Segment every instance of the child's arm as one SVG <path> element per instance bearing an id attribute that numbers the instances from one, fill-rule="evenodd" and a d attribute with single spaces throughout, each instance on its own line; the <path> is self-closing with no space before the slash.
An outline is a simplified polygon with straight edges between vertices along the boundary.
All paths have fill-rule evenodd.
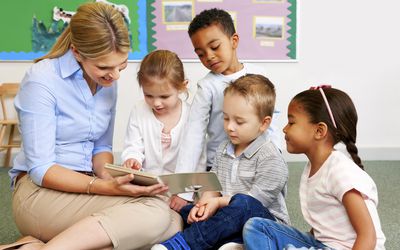
<path id="1" fill-rule="evenodd" d="M 141 168 L 142 167 L 140 162 L 133 158 L 130 158 L 124 161 L 123 166 L 127 168 L 131 168 L 136 170 L 140 170 Z"/>
<path id="2" fill-rule="evenodd" d="M 206 220 L 215 214 L 218 209 L 226 206 L 229 204 L 231 197 L 229 196 L 223 196 L 218 192 L 214 192 L 210 191 L 204 193 L 199 201 L 192 209 L 188 217 L 188 224 L 194 223 L 195 222 L 204 221 Z"/>
<path id="3" fill-rule="evenodd" d="M 361 249 L 366 250 L 371 249 L 375 249 L 376 243 L 377 242 L 375 228 L 373 222 L 363 198 L 357 190 L 353 189 L 344 194 L 342 202 L 346 210 L 351 223 L 357 235 L 357 237 L 352 249 L 354 250 Z"/>
<path id="4" fill-rule="evenodd" d="M 197 90 L 190 108 L 190 111 L 187 123 L 185 129 L 185 136 L 182 140 L 177 160 L 175 172 L 195 172 L 199 163 L 206 141 L 207 128 L 211 110 L 212 100 L 212 93 L 207 88 L 203 88 L 199 82 Z"/>
<path id="5" fill-rule="evenodd" d="M 138 106 L 134 106 L 131 111 L 128 123 L 124 141 L 124 148 L 121 155 L 121 158 L 125 166 L 132 167 L 132 165 L 130 166 L 130 162 L 126 162 L 130 159 L 135 159 L 138 163 L 142 163 L 145 157 L 144 153 L 145 151 L 143 138 L 143 134 L 141 128 L 139 120 L 140 118 L 136 115 L 143 113 Z M 146 119 L 142 117 L 141 119 Z"/>
<path id="6" fill-rule="evenodd" d="M 189 202 L 182 198 L 177 195 L 172 195 L 172 196 L 169 200 L 169 204 L 170 208 L 177 212 L 179 212 L 182 208 L 188 204 L 188 203 Z"/>

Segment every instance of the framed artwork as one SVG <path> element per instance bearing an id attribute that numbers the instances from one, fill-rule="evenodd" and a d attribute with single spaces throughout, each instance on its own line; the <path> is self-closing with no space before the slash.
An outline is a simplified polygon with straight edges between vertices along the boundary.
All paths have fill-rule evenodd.
<path id="1" fill-rule="evenodd" d="M 236 30 L 240 38 L 238 50 L 238 55 L 241 60 L 252 61 L 297 61 L 297 0 L 291 0 L 153 0 L 111 0 L 96 0 L 112 4 L 123 13 L 129 29 L 132 47 L 129 57 L 131 61 L 140 60 L 148 53 L 157 49 L 168 49 L 177 53 L 179 57 L 185 61 L 198 61 L 197 57 L 193 50 L 191 42 L 187 32 L 188 26 L 196 14 L 206 9 L 213 8 L 225 9 L 233 18 Z M 68 24 L 69 20 L 79 5 L 88 1 L 82 0 L 37 0 L 33 1 L 19 0 L 3 0 L 0 4 L 0 29 L 4 32 L 0 41 L 0 61 L 30 61 L 47 53 L 57 38 Z"/>

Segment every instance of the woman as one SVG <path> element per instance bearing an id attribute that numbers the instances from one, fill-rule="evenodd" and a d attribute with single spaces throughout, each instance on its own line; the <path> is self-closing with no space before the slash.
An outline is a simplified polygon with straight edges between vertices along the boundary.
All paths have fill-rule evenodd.
<path id="1" fill-rule="evenodd" d="M 15 100 L 15 104 L 19 117 L 23 148 L 14 161 L 14 166 L 10 171 L 10 176 L 14 184 L 13 209 L 16 224 L 22 235 L 31 235 L 48 244 L 35 244 L 35 248 L 54 249 L 134 249 L 144 247 L 169 238 L 179 230 L 179 224 L 176 220 L 172 225 L 172 213 L 164 201 L 154 196 L 167 190 L 166 186 L 158 185 L 145 187 L 129 184 L 133 177 L 129 175 L 113 179 L 104 169 L 104 163 L 113 163 L 112 144 L 117 89 L 115 81 L 119 78 L 119 72 L 126 68 L 130 43 L 127 29 L 122 15 L 110 5 L 99 3 L 88 3 L 79 7 L 68 26 L 49 53 L 36 61 L 21 82 L 21 89 Z"/>

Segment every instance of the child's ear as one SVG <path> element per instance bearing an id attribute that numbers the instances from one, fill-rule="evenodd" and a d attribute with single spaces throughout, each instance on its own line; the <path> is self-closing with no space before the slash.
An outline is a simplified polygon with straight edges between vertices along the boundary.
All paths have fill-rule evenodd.
<path id="1" fill-rule="evenodd" d="M 236 33 L 235 33 L 231 36 L 232 46 L 234 49 L 237 49 L 239 41 L 239 35 Z"/>
<path id="2" fill-rule="evenodd" d="M 187 79 L 183 81 L 183 85 L 181 89 L 180 87 L 179 93 L 187 92 L 188 91 L 188 87 L 189 79 L 188 81 Z"/>
<path id="3" fill-rule="evenodd" d="M 268 129 L 271 123 L 272 119 L 272 117 L 271 116 L 267 116 L 262 119 L 262 124 L 260 128 L 260 131 L 263 132 Z"/>
<path id="4" fill-rule="evenodd" d="M 316 129 L 315 138 L 317 139 L 321 139 L 325 138 L 328 134 L 328 128 L 327 124 L 323 122 L 318 122 L 320 123 L 316 124 Z"/>

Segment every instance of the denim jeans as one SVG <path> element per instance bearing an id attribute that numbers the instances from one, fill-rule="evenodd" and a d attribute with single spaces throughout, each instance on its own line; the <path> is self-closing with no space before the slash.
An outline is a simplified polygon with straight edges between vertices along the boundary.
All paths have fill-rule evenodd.
<path id="1" fill-rule="evenodd" d="M 245 248 L 249 250 L 270 249 L 276 250 L 289 249 L 322 249 L 326 250 L 331 249 L 316 239 L 309 233 L 304 233 L 292 227 L 266 219 L 260 218 L 253 218 L 248 220 L 243 229 L 243 237 Z"/>
<path id="2" fill-rule="evenodd" d="M 229 205 L 220 209 L 212 216 L 208 220 L 191 224 L 187 224 L 187 219 L 190 211 L 193 205 L 188 205 L 181 209 L 180 213 L 185 223 L 183 234 L 185 240 L 191 248 L 192 250 L 217 248 L 228 242 L 232 242 L 243 243 L 242 230 L 244 225 L 249 218 L 256 217 L 260 217 L 267 218 L 271 220 L 275 220 L 275 217 L 256 199 L 248 195 L 242 194 L 236 194 L 231 199 Z"/>

